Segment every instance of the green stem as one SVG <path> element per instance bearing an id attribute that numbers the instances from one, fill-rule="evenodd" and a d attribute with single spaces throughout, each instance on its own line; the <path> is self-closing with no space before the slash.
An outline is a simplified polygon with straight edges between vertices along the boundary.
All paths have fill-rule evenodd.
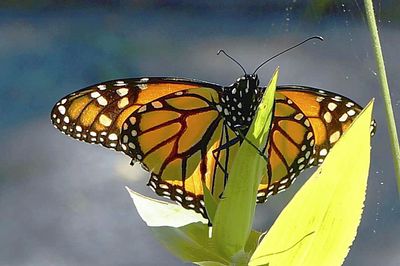
<path id="1" fill-rule="evenodd" d="M 382 51 L 376 23 L 372 0 L 364 0 L 368 24 L 370 32 L 377 65 L 380 82 L 381 89 L 384 101 L 389 133 L 391 142 L 391 147 L 393 156 L 395 172 L 397 179 L 398 192 L 400 193 L 400 149 L 393 110 L 391 101 L 389 88 L 387 79 Z"/>

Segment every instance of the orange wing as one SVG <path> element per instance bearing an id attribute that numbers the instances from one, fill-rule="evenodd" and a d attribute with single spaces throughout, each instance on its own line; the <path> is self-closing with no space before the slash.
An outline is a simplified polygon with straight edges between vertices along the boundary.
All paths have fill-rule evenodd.
<path id="1" fill-rule="evenodd" d="M 51 115 L 51 119 L 55 127 L 64 133 L 76 139 L 90 143 L 100 144 L 106 147 L 120 151 L 123 149 L 120 143 L 120 135 L 123 122 L 136 110 L 143 105 L 165 95 L 192 88 L 197 88 L 206 86 L 218 89 L 219 86 L 198 81 L 174 78 L 134 78 L 136 79 L 114 80 L 94 85 L 73 93 L 60 100 L 53 108 Z"/>
<path id="2" fill-rule="evenodd" d="M 338 140 L 354 119 L 362 109 L 358 104 L 343 96 L 329 92 L 308 87 L 296 86 L 277 87 L 276 98 L 275 116 L 272 125 L 266 154 L 269 156 L 268 171 L 268 175 L 264 177 L 260 185 L 258 195 L 258 202 L 264 202 L 268 196 L 275 194 L 288 188 L 299 174 L 307 168 L 321 164 L 329 151 Z M 372 135 L 375 130 L 375 123 L 373 120 L 371 131 Z"/>
<path id="3" fill-rule="evenodd" d="M 234 132 L 227 127 L 215 106 L 219 101 L 219 95 L 215 90 L 208 88 L 196 88 L 177 92 L 173 94 L 166 95 L 143 106 L 132 114 L 122 126 L 122 145 L 128 147 L 125 153 L 141 163 L 152 174 L 148 184 L 156 193 L 176 201 L 186 208 L 202 213 L 206 218 L 203 199 L 203 182 L 216 198 L 222 193 L 225 186 L 226 177 L 222 168 L 229 169 L 238 144 L 233 146 L 226 150 L 217 151 L 219 147 L 235 137 Z M 222 165 L 218 165 L 217 160 Z"/>
<path id="4" fill-rule="evenodd" d="M 315 137 L 315 154 L 310 161 L 310 164 L 317 165 L 321 164 L 329 151 L 338 140 L 344 132 L 350 125 L 363 108 L 348 98 L 341 95 L 326 91 L 308 87 L 292 86 L 288 86 L 279 91 L 299 106 L 301 110 L 310 121 Z M 372 121 L 371 128 L 371 134 L 373 134 L 375 130 L 375 125 Z"/>

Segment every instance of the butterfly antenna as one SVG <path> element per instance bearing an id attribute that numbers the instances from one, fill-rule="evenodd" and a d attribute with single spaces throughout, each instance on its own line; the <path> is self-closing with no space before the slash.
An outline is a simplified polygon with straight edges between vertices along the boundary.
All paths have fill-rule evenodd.
<path id="1" fill-rule="evenodd" d="M 246 71 L 243 67 L 239 62 L 229 55 L 223 50 L 222 49 L 218 51 L 217 55 L 221 55 L 219 54 L 222 53 L 238 65 L 243 71 L 245 75 L 247 75 Z"/>
<path id="2" fill-rule="evenodd" d="M 319 39 L 317 40 L 323 41 L 324 39 L 320 36 L 312 36 L 297 44 L 291 47 L 284 50 L 285 51 L 280 52 L 272 57 L 268 59 L 261 64 L 254 70 L 253 75 L 263 66 L 270 61 L 283 54 L 309 41 L 315 39 Z"/>

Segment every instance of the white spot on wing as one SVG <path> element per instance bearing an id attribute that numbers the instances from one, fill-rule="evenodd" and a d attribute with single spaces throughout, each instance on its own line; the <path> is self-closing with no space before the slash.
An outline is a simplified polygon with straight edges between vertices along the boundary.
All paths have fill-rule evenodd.
<path id="1" fill-rule="evenodd" d="M 331 134 L 329 139 L 330 143 L 335 143 L 337 140 L 338 142 L 338 140 L 340 136 L 340 132 L 338 131 L 334 132 L 333 134 Z"/>
<path id="2" fill-rule="evenodd" d="M 321 156 L 326 156 L 328 152 L 327 149 L 323 148 L 325 149 L 321 149 L 319 153 Z"/>
<path id="3" fill-rule="evenodd" d="M 106 86 L 104 85 L 99 85 L 96 87 L 100 90 L 106 90 Z"/>
<path id="4" fill-rule="evenodd" d="M 146 105 L 143 105 L 142 107 L 138 109 L 139 114 L 140 113 L 146 111 L 147 108 Z"/>
<path id="5" fill-rule="evenodd" d="M 128 97 L 123 97 L 125 98 L 120 99 L 117 104 L 119 106 L 117 107 L 121 109 L 123 108 L 129 104 L 129 100 Z"/>
<path id="6" fill-rule="evenodd" d="M 347 111 L 347 113 L 349 116 L 353 116 L 357 113 L 352 109 L 349 109 L 351 110 Z"/>
<path id="7" fill-rule="evenodd" d="M 339 119 L 340 122 L 345 122 L 348 118 L 348 114 L 346 113 L 344 113 Z"/>
<path id="8" fill-rule="evenodd" d="M 336 109 L 337 105 L 336 103 L 331 102 L 328 104 L 328 108 L 330 111 L 334 111 Z"/>
<path id="9" fill-rule="evenodd" d="M 129 90 L 128 88 L 119 88 L 121 89 L 117 89 L 116 91 L 119 96 L 122 97 L 128 94 Z"/>
<path id="10" fill-rule="evenodd" d="M 132 117 L 129 118 L 130 123 L 133 125 L 136 123 L 136 118 L 132 116 Z"/>
<path id="11" fill-rule="evenodd" d="M 301 113 L 299 113 L 295 115 L 294 118 L 296 120 L 300 120 L 305 116 Z"/>
<path id="12" fill-rule="evenodd" d="M 128 145 L 131 149 L 135 149 L 136 147 L 134 143 L 130 142 L 129 141 Z"/>
<path id="13" fill-rule="evenodd" d="M 168 185 L 164 184 L 159 184 L 159 187 L 163 189 L 167 189 L 165 190 L 169 189 Z"/>
<path id="14" fill-rule="evenodd" d="M 151 103 L 154 108 L 159 109 L 157 108 L 162 108 L 163 107 L 162 103 L 158 101 L 155 101 Z"/>
<path id="15" fill-rule="evenodd" d="M 128 84 L 123 81 L 118 81 L 113 85 L 118 86 L 125 86 Z"/>
<path id="16" fill-rule="evenodd" d="M 102 106 L 106 106 L 108 102 L 107 101 L 103 96 L 101 96 L 97 98 L 97 102 Z"/>
<path id="17" fill-rule="evenodd" d="M 112 121 L 107 115 L 103 114 L 99 117 L 99 122 L 103 125 L 107 127 L 111 125 Z"/>
<path id="18" fill-rule="evenodd" d="M 114 133 L 111 133 L 108 137 L 109 140 L 115 140 L 113 141 L 118 140 L 118 136 Z"/>
<path id="19" fill-rule="evenodd" d="M 330 123 L 332 120 L 332 116 L 330 112 L 326 112 L 323 116 L 324 120 L 328 123 Z"/>
<path id="20" fill-rule="evenodd" d="M 93 92 L 89 95 L 93 98 L 97 98 L 101 96 L 101 94 L 99 92 L 95 91 L 96 92 Z"/>
<path id="21" fill-rule="evenodd" d="M 66 108 L 62 105 L 59 105 L 61 106 L 58 106 L 58 110 L 63 116 L 66 112 Z"/>

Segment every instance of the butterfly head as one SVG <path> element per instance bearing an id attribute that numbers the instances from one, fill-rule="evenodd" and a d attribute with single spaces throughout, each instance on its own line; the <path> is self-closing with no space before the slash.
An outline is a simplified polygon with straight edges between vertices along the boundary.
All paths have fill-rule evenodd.
<path id="1" fill-rule="evenodd" d="M 235 85 L 237 85 L 237 88 L 245 91 L 247 90 L 251 90 L 253 87 L 253 90 L 259 86 L 259 82 L 258 75 L 256 74 L 246 74 L 241 77 L 237 79 Z"/>

